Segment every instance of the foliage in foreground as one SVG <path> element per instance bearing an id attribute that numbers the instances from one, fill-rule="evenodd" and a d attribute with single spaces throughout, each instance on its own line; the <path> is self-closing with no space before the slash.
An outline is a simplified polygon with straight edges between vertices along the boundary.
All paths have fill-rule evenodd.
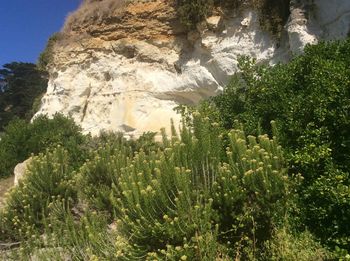
<path id="1" fill-rule="evenodd" d="M 290 173 L 301 173 L 305 180 L 298 192 L 302 214 L 301 224 L 307 226 L 315 235 L 332 248 L 336 246 L 350 250 L 350 179 L 349 174 L 350 164 L 350 39 L 343 42 L 323 43 L 307 47 L 304 55 L 294 58 L 290 63 L 273 66 L 257 65 L 250 59 L 243 59 L 241 63 L 241 74 L 235 76 L 223 94 L 213 99 L 226 128 L 231 128 L 235 120 L 242 122 L 247 132 L 255 135 L 260 132 L 271 133 L 270 121 L 275 120 L 277 124 L 280 142 L 285 149 Z"/>
<path id="2" fill-rule="evenodd" d="M 1 215 L 0 226 L 1 224 L 1 240 L 10 239 L 16 240 L 29 239 L 38 234 L 39 229 L 43 227 L 43 220 L 48 214 L 49 209 L 51 203 L 62 199 L 68 203 L 72 203 L 76 198 L 76 192 L 73 188 L 73 182 L 72 178 L 73 172 L 69 164 L 68 152 L 61 148 L 59 148 L 52 152 L 47 151 L 46 155 L 42 154 L 33 159 L 23 180 L 20 181 L 18 186 L 12 189 L 6 201 L 6 205 Z"/>
<path id="3" fill-rule="evenodd" d="M 163 141 L 155 145 L 152 150 L 142 149 L 134 151 L 131 144 L 119 136 L 111 143 L 97 150 L 94 157 L 88 161 L 75 173 L 70 166 L 69 153 L 60 147 L 35 159 L 26 177 L 19 186 L 9 193 L 6 207 L 0 215 L 1 226 L 5 231 L 4 235 L 13 235 L 22 242 L 22 247 L 7 254 L 23 260 L 32 256 L 49 259 L 62 260 L 67 256 L 79 260 L 217 260 L 231 260 L 235 258 L 245 260 L 256 260 L 268 255 L 266 250 L 271 249 L 269 255 L 279 258 L 280 233 L 275 232 L 285 227 L 291 202 L 291 193 L 294 181 L 287 177 L 281 148 L 275 139 L 270 139 L 265 135 L 247 137 L 239 126 L 225 134 L 220 125 L 195 112 L 192 120 L 185 120 L 179 134 L 174 134 L 169 139 L 163 133 Z M 305 242 L 298 245 L 299 253 L 292 253 L 302 260 L 313 260 L 317 257 L 323 258 L 329 255 L 307 234 L 300 239 L 288 232 L 287 242 Z M 308 246 L 318 250 L 313 256 Z M 225 141 L 230 141 L 225 149 Z M 309 255 L 310 259 L 302 258 Z"/>
<path id="4" fill-rule="evenodd" d="M 328 252 L 323 248 L 319 242 L 315 241 L 314 236 L 309 233 L 308 231 L 299 233 L 293 236 L 287 226 L 276 230 L 275 229 L 272 239 L 266 242 L 265 245 L 266 249 L 264 255 L 266 260 L 271 260 L 296 261 L 294 260 L 303 261 L 319 260 L 332 259 Z"/>

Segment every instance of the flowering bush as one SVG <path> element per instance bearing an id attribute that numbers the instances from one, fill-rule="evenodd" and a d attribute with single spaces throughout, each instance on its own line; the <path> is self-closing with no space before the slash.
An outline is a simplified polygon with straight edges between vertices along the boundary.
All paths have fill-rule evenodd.
<path id="1" fill-rule="evenodd" d="M 174 126 L 170 138 L 163 132 L 162 143 L 155 143 L 144 137 L 139 141 L 128 142 L 120 136 L 110 137 L 111 143 L 102 145 L 86 163 L 75 173 L 72 169 L 68 151 L 60 148 L 35 158 L 23 182 L 11 191 L 6 206 L 0 216 L 3 241 L 11 239 L 23 240 L 20 248 L 11 254 L 27 259 L 34 255 L 49 259 L 61 259 L 66 256 L 80 260 L 138 260 L 228 260 L 237 259 L 252 260 L 265 255 L 267 245 L 274 251 L 271 255 L 279 256 L 275 230 L 284 226 L 290 204 L 291 179 L 287 177 L 281 148 L 275 138 L 247 136 L 239 126 L 227 132 L 203 113 L 196 111 L 185 116 L 178 134 Z M 286 245 L 298 239 L 286 238 Z M 149 144 L 144 149 L 140 144 Z"/>
<path id="2" fill-rule="evenodd" d="M 120 257 L 133 258 L 146 255 L 150 259 L 165 259 L 170 257 L 181 260 L 212 260 L 221 254 L 235 256 L 239 250 L 251 244 L 260 245 L 270 236 L 274 225 L 278 218 L 283 217 L 286 210 L 288 185 L 281 148 L 275 140 L 271 140 L 266 136 L 261 136 L 257 139 L 252 136 L 246 137 L 241 129 L 232 130 L 227 136 L 221 133 L 221 127 L 196 111 L 191 121 L 183 124 L 179 134 L 173 133 L 170 139 L 163 135 L 163 145 L 156 150 L 146 153 L 142 148 L 132 156 L 127 145 L 120 144 L 117 149 L 105 148 L 96 153 L 96 157 L 82 167 L 79 175 L 82 197 L 93 207 L 113 213 L 119 233 L 123 238 L 128 239 L 128 251 L 119 250 Z M 223 149 L 224 139 L 228 139 L 231 145 Z"/>
<path id="3" fill-rule="evenodd" d="M 38 232 L 42 231 L 44 226 L 43 220 L 47 217 L 50 203 L 60 199 L 71 204 L 76 200 L 76 195 L 72 178 L 74 173 L 69 165 L 68 153 L 61 147 L 59 147 L 52 152 L 47 151 L 45 155 L 41 154 L 33 159 L 29 166 L 26 174 L 17 187 L 12 188 L 7 197 L 5 206 L 0 213 L 0 239 L 13 239 L 18 240 L 27 239 L 38 234 Z"/>

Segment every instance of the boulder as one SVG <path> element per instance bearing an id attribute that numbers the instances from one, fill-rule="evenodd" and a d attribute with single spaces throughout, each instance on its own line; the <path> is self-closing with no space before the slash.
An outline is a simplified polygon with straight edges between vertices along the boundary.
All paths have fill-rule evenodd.
<path id="1" fill-rule="evenodd" d="M 207 25 L 209 29 L 214 30 L 215 30 L 219 29 L 222 23 L 222 19 L 221 16 L 210 16 L 212 17 L 208 17 L 206 20 Z"/>
<path id="2" fill-rule="evenodd" d="M 23 162 L 16 165 L 14 169 L 14 176 L 15 176 L 14 180 L 14 184 L 15 186 L 18 185 L 20 179 L 21 180 L 24 176 L 25 174 L 29 164 L 32 160 L 31 156 L 30 158 L 29 158 Z"/>

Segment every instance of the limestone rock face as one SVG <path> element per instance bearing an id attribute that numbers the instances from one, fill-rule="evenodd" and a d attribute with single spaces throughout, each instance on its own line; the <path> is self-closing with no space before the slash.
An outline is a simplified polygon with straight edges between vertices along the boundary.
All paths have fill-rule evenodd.
<path id="1" fill-rule="evenodd" d="M 108 16 L 93 23 L 89 22 L 76 24 L 67 32 L 63 32 L 63 39 L 55 46 L 53 62 L 50 67 L 50 77 L 47 92 L 42 101 L 42 105 L 38 114 L 52 115 L 58 111 L 70 116 L 88 133 L 98 134 L 100 130 L 122 131 L 128 136 L 137 136 L 146 131 L 159 131 L 160 127 L 168 127 L 171 117 L 177 124 L 179 117 L 173 109 L 180 104 L 196 104 L 201 100 L 220 93 L 228 81 L 229 77 L 237 71 L 237 59 L 243 55 L 248 55 L 260 61 L 268 61 L 272 64 L 290 59 L 291 55 L 301 53 L 307 43 L 316 43 L 321 39 L 338 39 L 346 37 L 350 28 L 350 0 L 291 0 L 291 14 L 280 40 L 260 28 L 258 13 L 249 7 L 230 14 L 216 14 L 197 26 L 197 30 L 188 33 L 180 23 L 172 1 L 156 0 L 139 2 L 134 1 L 112 12 Z"/>

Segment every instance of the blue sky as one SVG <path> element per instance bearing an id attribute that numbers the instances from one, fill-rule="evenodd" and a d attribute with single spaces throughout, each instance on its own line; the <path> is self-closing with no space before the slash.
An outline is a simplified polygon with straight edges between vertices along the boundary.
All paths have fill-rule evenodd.
<path id="1" fill-rule="evenodd" d="M 50 35 L 60 30 L 68 13 L 75 10 L 79 5 L 82 0 L 0 0 L 0 67 L 6 63 L 15 61 L 22 62 L 31 62 L 35 63 L 41 51 L 43 50 Z"/>

